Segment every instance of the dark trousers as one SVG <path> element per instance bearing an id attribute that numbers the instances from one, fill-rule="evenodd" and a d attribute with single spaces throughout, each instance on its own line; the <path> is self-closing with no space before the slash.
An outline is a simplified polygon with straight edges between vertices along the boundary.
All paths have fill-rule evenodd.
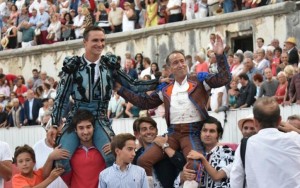
<path id="1" fill-rule="evenodd" d="M 177 150 L 181 149 L 185 157 L 186 157 L 191 150 L 195 150 L 199 152 L 204 153 L 203 147 L 200 138 L 200 134 L 202 123 L 200 122 L 195 122 L 197 123 L 171 125 L 168 129 L 168 143 L 172 149 Z M 164 158 L 164 154 L 161 148 L 155 144 L 152 144 L 138 159 L 137 164 L 145 169 L 147 176 L 152 176 L 152 169 L 154 164 L 155 164 Z M 191 160 L 186 168 L 197 170 L 200 162 L 199 160 Z"/>
<path id="2" fill-rule="evenodd" d="M 182 19 L 182 14 L 180 13 L 176 14 L 169 15 L 169 18 L 168 23 L 176 22 L 181 21 L 182 21 L 183 17 Z"/>
<path id="3" fill-rule="evenodd" d="M 113 27 L 116 29 L 113 31 L 113 33 L 122 32 L 122 24 L 119 25 Z"/>
<path id="4" fill-rule="evenodd" d="M 33 125 L 37 125 L 37 122 L 34 120 L 28 120 L 27 125 L 30 125 L 28 126 Z"/>

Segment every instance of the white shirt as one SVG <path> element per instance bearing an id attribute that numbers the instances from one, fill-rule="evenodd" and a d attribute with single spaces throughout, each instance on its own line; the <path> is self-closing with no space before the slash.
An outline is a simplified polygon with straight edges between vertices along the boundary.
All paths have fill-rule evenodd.
<path id="1" fill-rule="evenodd" d="M 32 110 L 33 106 L 33 103 L 34 99 L 30 99 L 32 100 L 28 100 L 29 106 L 29 120 L 33 120 Z"/>
<path id="2" fill-rule="evenodd" d="M 295 132 L 284 133 L 274 128 L 261 129 L 256 135 L 249 138 L 247 143 L 245 159 L 245 165 L 247 185 L 248 188 L 295 188 L 300 188 L 300 135 Z M 241 188 L 243 184 L 244 171 L 240 155 L 240 146 L 236 149 L 235 158 L 230 177 L 231 188 Z"/>
<path id="3" fill-rule="evenodd" d="M 173 15 L 173 14 L 177 14 L 181 13 L 181 7 L 180 9 L 181 5 L 181 0 L 169 0 L 167 6 L 167 8 L 171 8 L 175 6 L 179 6 L 179 8 L 170 10 L 170 14 Z"/>
<path id="4" fill-rule="evenodd" d="M 9 146 L 6 142 L 0 141 L 0 161 L 12 161 L 12 156 Z M 0 187 L 2 188 L 3 186 L 3 184 L 4 182 L 2 177 L 0 177 Z"/>
<path id="5" fill-rule="evenodd" d="M 74 18 L 73 23 L 74 21 L 73 26 L 81 27 L 83 24 L 83 23 L 85 16 L 83 15 L 81 15 L 79 19 L 79 15 L 78 15 Z M 80 33 L 80 28 L 76 28 L 75 31 L 76 38 L 78 38 L 83 35 Z"/>
<path id="6" fill-rule="evenodd" d="M 140 75 L 140 77 L 142 80 L 145 75 L 150 75 L 151 77 L 151 66 L 149 66 L 149 67 L 143 70 Z"/>
<path id="7" fill-rule="evenodd" d="M 33 147 L 33 149 L 35 153 L 36 159 L 35 169 L 37 169 L 42 168 L 47 159 L 49 155 L 53 150 L 53 148 L 52 148 L 47 145 L 46 144 L 46 140 L 44 139 L 40 139 Z M 61 178 L 62 177 L 59 177 L 49 185 L 48 184 L 47 188 L 67 188 L 67 186 Z"/>
<path id="8" fill-rule="evenodd" d="M 91 63 L 96 64 L 95 69 L 94 82 L 95 84 L 97 80 L 100 75 L 99 65 L 100 57 L 99 58 L 99 59 L 94 62 L 91 62 L 85 58 L 85 55 L 84 58 L 85 60 L 88 64 L 89 66 Z"/>
<path id="9" fill-rule="evenodd" d="M 189 123 L 201 121 L 200 115 L 197 108 L 196 107 L 191 101 L 188 94 L 189 85 L 187 81 L 187 77 L 183 80 L 182 84 L 180 84 L 176 81 L 175 81 L 171 96 L 170 111 L 170 120 L 171 124 L 174 124 Z"/>
<path id="10" fill-rule="evenodd" d="M 212 88 L 211 91 L 210 106 L 212 111 L 214 111 L 220 107 L 222 106 L 226 106 L 227 100 L 227 91 L 225 86 L 221 86 L 223 87 L 216 88 Z M 218 106 L 218 95 L 219 93 L 223 93 L 222 98 L 222 102 L 221 106 Z"/>

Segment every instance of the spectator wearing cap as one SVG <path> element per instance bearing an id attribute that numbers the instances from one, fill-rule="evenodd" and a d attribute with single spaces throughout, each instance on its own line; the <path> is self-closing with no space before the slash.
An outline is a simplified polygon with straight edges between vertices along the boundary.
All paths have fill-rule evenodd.
<path id="1" fill-rule="evenodd" d="M 299 62 L 299 58 L 298 51 L 296 47 L 296 38 L 292 37 L 290 37 L 283 43 L 285 43 L 285 47 L 287 51 L 288 55 L 288 60 L 289 64 L 294 66 L 297 67 Z"/>
<path id="2" fill-rule="evenodd" d="M 253 114 L 248 115 L 246 118 L 244 118 L 240 119 L 238 122 L 238 127 L 240 130 L 244 138 L 248 138 L 253 135 L 257 133 L 256 127 L 254 125 Z"/>

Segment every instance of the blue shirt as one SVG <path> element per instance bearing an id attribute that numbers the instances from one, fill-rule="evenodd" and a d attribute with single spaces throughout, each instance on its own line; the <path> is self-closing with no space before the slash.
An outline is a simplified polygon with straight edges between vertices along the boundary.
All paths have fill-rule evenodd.
<path id="1" fill-rule="evenodd" d="M 49 25 L 49 21 L 50 17 L 48 13 L 47 12 L 43 12 L 43 14 L 39 14 L 38 23 L 39 25 L 39 23 L 43 23 L 43 24 L 40 29 L 42 30 L 40 31 L 44 31 L 47 30 L 47 29 Z"/>
<path id="2" fill-rule="evenodd" d="M 130 163 L 124 171 L 120 171 L 120 166 L 118 166 L 115 162 L 112 167 L 107 168 L 100 173 L 99 178 L 99 183 L 98 188 L 147 188 L 149 187 L 146 174 L 144 169 L 138 166 L 131 164 Z"/>
<path id="3" fill-rule="evenodd" d="M 39 19 L 39 16 L 38 15 L 34 17 L 32 16 L 30 17 L 29 22 L 29 23 L 33 25 L 31 27 L 34 29 L 35 29 Z"/>

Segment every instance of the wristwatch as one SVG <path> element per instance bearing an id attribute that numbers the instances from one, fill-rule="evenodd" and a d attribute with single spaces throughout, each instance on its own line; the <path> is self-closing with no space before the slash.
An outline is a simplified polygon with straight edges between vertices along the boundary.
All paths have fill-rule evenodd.
<path id="1" fill-rule="evenodd" d="M 170 147 L 168 143 L 164 143 L 162 146 L 162 147 L 163 152 L 166 148 Z"/>

